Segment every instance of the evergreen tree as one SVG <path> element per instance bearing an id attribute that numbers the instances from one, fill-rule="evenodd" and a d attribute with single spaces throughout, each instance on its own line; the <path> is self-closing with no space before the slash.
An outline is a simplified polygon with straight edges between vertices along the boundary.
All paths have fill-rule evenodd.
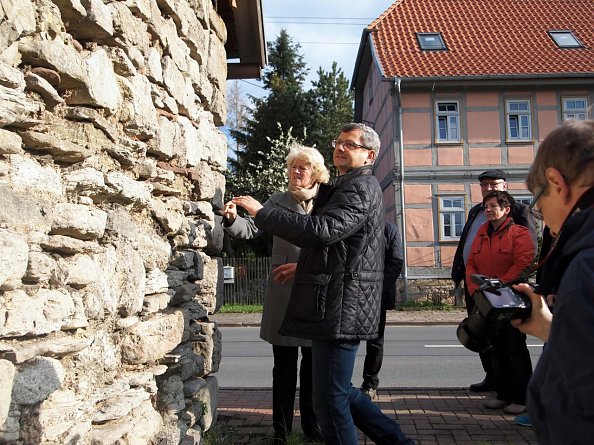
<path id="1" fill-rule="evenodd" d="M 342 126 L 352 121 L 354 114 L 352 93 L 349 89 L 349 82 L 342 70 L 337 68 L 337 63 L 333 62 L 331 71 L 326 72 L 320 67 L 317 72 L 319 80 L 312 82 L 313 86 L 309 93 L 313 119 L 308 130 L 309 137 L 308 142 L 316 146 L 323 155 L 328 166 L 332 166 L 332 155 L 333 149 L 330 142 L 337 137 Z"/>
<path id="2" fill-rule="evenodd" d="M 264 86 L 269 92 L 268 96 L 261 98 L 251 97 L 254 105 L 251 111 L 251 115 L 241 130 L 232 130 L 231 133 L 240 147 L 236 154 L 236 160 L 231 162 L 231 166 L 240 171 L 247 169 L 250 164 L 256 165 L 257 161 L 261 161 L 266 164 L 266 155 L 271 147 L 271 140 L 277 140 L 281 135 L 281 128 L 293 128 L 299 134 L 303 134 L 302 129 L 308 125 L 308 99 L 303 87 L 303 82 L 308 71 L 299 50 L 300 46 L 292 41 L 286 30 L 282 30 L 275 42 L 268 42 L 269 58 L 269 64 L 264 74 L 263 79 Z M 280 128 L 277 123 L 281 124 Z"/>

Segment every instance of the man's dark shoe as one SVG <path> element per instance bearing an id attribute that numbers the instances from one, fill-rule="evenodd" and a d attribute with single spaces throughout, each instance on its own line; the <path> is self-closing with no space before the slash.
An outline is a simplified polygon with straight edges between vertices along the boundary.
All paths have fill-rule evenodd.
<path id="1" fill-rule="evenodd" d="M 469 386 L 469 390 L 475 392 L 484 392 L 493 391 L 495 390 L 495 386 L 491 379 L 485 378 L 482 382 L 478 383 L 472 384 Z"/>

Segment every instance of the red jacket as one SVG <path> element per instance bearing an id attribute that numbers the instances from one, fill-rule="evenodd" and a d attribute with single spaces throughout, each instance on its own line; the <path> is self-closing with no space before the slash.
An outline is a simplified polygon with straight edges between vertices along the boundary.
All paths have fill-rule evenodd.
<path id="1" fill-rule="evenodd" d="M 489 236 L 487 232 L 489 222 L 484 223 L 480 228 L 474 240 L 466 266 L 466 283 L 471 296 L 479 286 L 471 281 L 471 274 L 482 274 L 492 278 L 497 278 L 504 282 L 517 279 L 532 263 L 535 255 L 534 246 L 528 229 L 514 223 L 509 215 L 499 228 Z"/>

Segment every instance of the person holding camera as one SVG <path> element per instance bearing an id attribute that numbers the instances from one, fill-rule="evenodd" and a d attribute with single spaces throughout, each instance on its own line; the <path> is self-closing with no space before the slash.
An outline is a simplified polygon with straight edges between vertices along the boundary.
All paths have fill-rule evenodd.
<path id="1" fill-rule="evenodd" d="M 527 397 L 528 409 L 538 442 L 542 444 L 590 444 L 594 435 L 594 314 L 594 120 L 582 121 L 569 121 L 549 134 L 540 145 L 526 180 L 527 187 L 534 195 L 532 205 L 537 214 L 541 214 L 555 240 L 544 261 L 542 278 L 536 291 L 527 284 L 514 285 L 514 289 L 527 295 L 532 303 L 531 316 L 525 320 L 513 320 L 512 324 L 521 331 L 542 339 L 546 344 L 529 384 Z M 555 294 L 553 313 L 548 309 L 544 296 Z"/>
<path id="2" fill-rule="evenodd" d="M 486 194 L 483 201 L 487 222 L 480 227 L 472 245 L 466 267 L 466 282 L 471 296 L 479 286 L 470 279 L 473 274 L 480 274 L 506 282 L 514 281 L 525 274 L 534 260 L 534 245 L 528 229 L 515 223 L 510 214 L 515 199 L 507 192 L 495 190 Z M 504 408 L 504 412 L 511 414 L 520 414 L 526 410 L 525 401 L 528 382 L 532 374 L 532 365 L 529 352 L 526 345 L 526 335 L 518 331 L 507 321 L 498 326 L 497 331 L 492 341 L 491 364 L 497 397 L 484 403 L 484 407 L 492 409 Z"/>

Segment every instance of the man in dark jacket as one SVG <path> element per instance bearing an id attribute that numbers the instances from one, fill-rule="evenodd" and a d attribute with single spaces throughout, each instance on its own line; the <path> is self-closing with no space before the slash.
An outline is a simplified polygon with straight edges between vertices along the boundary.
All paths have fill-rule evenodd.
<path id="1" fill-rule="evenodd" d="M 532 303 L 531 317 L 524 321 L 512 320 L 513 324 L 523 332 L 536 336 L 546 342 L 529 384 L 527 401 L 529 413 L 539 444 L 591 444 L 594 436 L 594 338 L 593 332 L 594 322 L 594 121 L 570 121 L 550 133 L 541 143 L 526 181 L 529 190 L 535 195 L 532 203 L 539 211 L 554 238 L 552 246 L 544 260 L 542 276 L 536 291 L 526 284 L 516 285 L 515 289 L 528 295 Z M 555 295 L 553 313 L 548 308 L 543 296 Z"/>
<path id="2" fill-rule="evenodd" d="M 403 264 L 403 258 L 402 243 L 398 229 L 396 225 L 386 221 L 384 230 L 385 244 L 384 274 L 380 316 L 380 320 L 378 330 L 378 335 L 375 339 L 367 340 L 366 345 L 366 354 L 363 367 L 363 382 L 361 386 L 361 391 L 372 399 L 376 398 L 379 381 L 378 375 L 382 365 L 383 359 L 383 354 L 384 336 L 386 321 L 386 311 L 395 308 L 396 290 L 396 282 L 401 272 Z"/>
<path id="3" fill-rule="evenodd" d="M 470 209 L 467 220 L 463 229 L 454 258 L 451 274 L 452 279 L 457 287 L 464 280 L 464 289 L 466 307 L 469 315 L 473 312 L 475 306 L 473 297 L 469 294 L 467 284 L 464 279 L 466 272 L 465 267 L 473 241 L 480 227 L 486 220 L 483 204 L 479 203 Z M 507 175 L 503 170 L 493 169 L 481 173 L 478 177 L 483 197 L 492 190 L 507 191 Z M 512 218 L 516 224 L 528 227 L 536 250 L 537 240 L 534 218 L 530 215 L 528 206 L 522 203 L 515 202 L 511 211 Z M 477 392 L 494 390 L 494 379 L 492 375 L 491 362 L 492 358 L 489 350 L 479 354 L 486 376 L 482 382 L 470 385 L 469 390 Z"/>
<path id="4" fill-rule="evenodd" d="M 312 339 L 313 389 L 314 407 L 326 444 L 358 445 L 358 440 L 355 425 L 377 444 L 407 444 L 414 443 L 403 434 L 398 424 L 388 417 L 366 396 L 351 385 L 356 352 L 360 341 L 374 338 L 378 334 L 384 262 L 384 214 L 381 188 L 372 173 L 372 166 L 380 147 L 379 138 L 375 131 L 366 125 L 353 123 L 343 127 L 334 145 L 333 161 L 340 175 L 326 185 L 321 185 L 311 215 L 292 214 L 278 209 L 262 206 L 249 197 L 235 197 L 232 202 L 245 208 L 254 216 L 256 227 L 285 239 L 301 248 L 290 300 L 280 334 Z"/>

